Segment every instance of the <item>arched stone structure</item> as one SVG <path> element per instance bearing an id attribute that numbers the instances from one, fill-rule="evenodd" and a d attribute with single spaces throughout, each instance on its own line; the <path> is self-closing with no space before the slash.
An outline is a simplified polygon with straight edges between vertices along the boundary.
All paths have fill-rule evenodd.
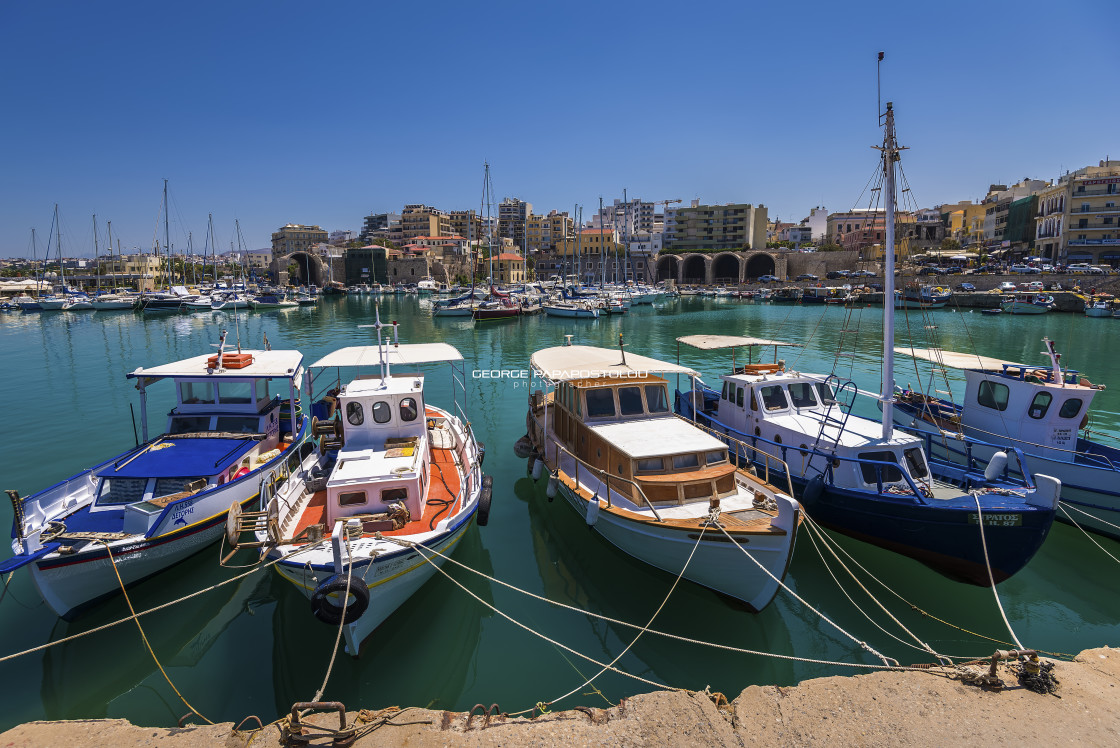
<path id="1" fill-rule="evenodd" d="M 689 254 L 682 257 L 681 266 L 681 279 L 682 283 L 693 284 L 701 284 L 710 282 L 710 258 L 701 254 Z"/>
<path id="2" fill-rule="evenodd" d="M 270 268 L 272 277 L 278 280 L 280 272 L 286 271 L 293 262 L 299 267 L 296 277 L 289 277 L 288 282 L 294 285 L 306 285 L 310 283 L 322 288 L 328 277 L 328 273 L 322 260 L 318 255 L 302 251 L 298 251 L 273 261 Z"/>
<path id="3" fill-rule="evenodd" d="M 657 260 L 655 277 L 657 282 L 669 280 L 678 281 L 680 277 L 681 264 L 680 259 L 675 255 L 668 254 L 660 256 Z"/>
<path id="4" fill-rule="evenodd" d="M 710 266 L 710 277 L 708 283 L 731 283 L 738 284 L 742 277 L 742 258 L 740 254 L 726 252 L 715 255 L 712 259 Z"/>
<path id="5" fill-rule="evenodd" d="M 776 262 L 774 256 L 765 252 L 753 252 L 745 259 L 745 272 L 744 274 L 747 279 L 754 280 L 764 275 L 777 275 L 777 271 Z"/>

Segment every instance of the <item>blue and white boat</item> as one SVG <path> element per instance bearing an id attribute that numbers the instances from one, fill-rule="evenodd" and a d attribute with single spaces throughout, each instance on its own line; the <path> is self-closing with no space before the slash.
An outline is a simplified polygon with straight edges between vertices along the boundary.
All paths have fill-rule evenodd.
<path id="1" fill-rule="evenodd" d="M 481 472 L 483 452 L 465 415 L 467 375 L 460 352 L 446 343 L 381 346 L 378 320 L 379 346 L 346 347 L 313 363 L 308 380 L 309 393 L 320 379 L 323 390 L 313 409 L 324 418 L 312 428 L 321 435 L 318 451 L 309 454 L 298 468 L 301 472 L 280 491 L 267 509 L 268 527 L 248 523 L 243 529 L 254 529 L 263 556 L 278 561 L 274 569 L 310 599 L 313 615 L 336 630 L 341 623 L 347 652 L 357 658 L 362 642 L 436 572 L 436 568 L 454 548 L 477 515 L 478 525 L 487 524 L 491 482 Z M 426 400 L 425 378 L 412 367 L 446 362 L 451 368 L 454 394 L 450 407 L 438 407 Z M 407 365 L 411 373 L 393 376 L 390 367 Z M 355 373 L 350 382 L 343 378 L 342 370 Z"/>
<path id="2" fill-rule="evenodd" d="M 783 363 L 745 365 L 722 377 L 721 391 L 705 388 L 677 394 L 677 411 L 726 436 L 730 446 L 739 441 L 753 450 L 739 455 L 758 463 L 758 449 L 781 459 L 789 466 L 791 480 L 801 489 L 801 503 L 809 517 L 827 527 L 916 559 L 948 576 L 984 587 L 1005 580 L 1025 566 L 1045 541 L 1054 519 L 1062 483 L 1053 477 L 1029 474 L 1023 453 L 1014 447 L 985 443 L 986 461 L 968 441 L 962 441 L 963 464 L 933 459 L 932 434 L 918 435 L 895 429 L 892 417 L 894 381 L 893 367 L 894 305 L 884 304 L 883 394 L 871 394 L 883 407 L 882 423 L 852 414 L 857 387 L 851 382 L 788 370 Z M 900 149 L 895 140 L 892 104 L 887 104 L 882 152 L 886 221 L 885 246 L 894 247 L 895 167 Z M 689 336 L 679 341 L 705 350 L 753 344 L 749 339 L 720 340 L 719 336 Z M 885 298 L 894 298 L 893 252 L 885 252 Z M 1017 480 L 1009 471 L 1013 460 L 1022 478 Z M 754 345 L 781 345 L 775 340 Z"/>
<path id="3" fill-rule="evenodd" d="M 302 355 L 297 351 L 253 351 L 224 355 L 219 347 L 219 355 L 203 355 L 159 366 L 139 368 L 127 375 L 139 389 L 143 441 L 134 448 L 25 498 L 10 490 L 14 508 L 13 557 L 0 564 L 0 575 L 26 566 L 41 597 L 59 616 L 70 619 L 86 606 L 121 589 L 114 566 L 125 586 L 142 580 L 204 548 L 221 535 L 230 506 L 254 508 L 286 480 L 294 464 L 309 450 L 309 422 L 300 412 L 298 393 L 303 374 Z M 163 433 L 149 439 L 146 415 L 147 388 L 165 378 L 175 385 L 176 402 Z"/>
<path id="4" fill-rule="evenodd" d="M 961 402 L 919 392 L 903 391 L 895 397 L 894 417 L 897 424 L 933 436 L 934 448 L 956 463 L 965 459 L 957 435 L 1007 441 L 1023 450 L 1032 468 L 1062 480 L 1061 499 L 1075 510 L 1068 515 L 1060 513 L 1057 518 L 1120 540 L 1120 448 L 1089 439 L 1088 424 L 1092 400 L 1103 387 L 1092 383 L 1078 371 L 1062 367 L 1052 340 L 1042 338 L 1049 365 L 1031 365 L 938 349 L 896 348 L 897 352 L 928 361 L 934 366 L 962 370 L 966 384 Z M 983 459 L 987 451 L 980 449 L 978 454 Z"/>

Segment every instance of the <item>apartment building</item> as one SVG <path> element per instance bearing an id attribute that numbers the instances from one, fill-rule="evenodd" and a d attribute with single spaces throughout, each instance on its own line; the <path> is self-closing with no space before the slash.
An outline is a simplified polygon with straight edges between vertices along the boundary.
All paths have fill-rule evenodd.
<path id="1" fill-rule="evenodd" d="M 1035 248 L 1043 258 L 1064 263 L 1085 263 L 1120 267 L 1120 184 L 1120 160 L 1105 160 L 1064 175 L 1038 193 L 1035 220 Z"/>
<path id="2" fill-rule="evenodd" d="M 467 238 L 474 243 L 485 239 L 486 235 L 484 222 L 481 216 L 474 210 L 464 210 L 460 211 L 449 211 L 451 233 L 458 236 Z"/>
<path id="3" fill-rule="evenodd" d="M 532 214 L 532 204 L 516 198 L 505 197 L 498 207 L 498 230 L 499 236 L 511 239 L 515 247 L 521 247 L 525 246 L 527 224 L 529 218 Z"/>
<path id="4" fill-rule="evenodd" d="M 558 212 L 554 210 L 545 215 L 530 215 L 527 220 L 526 229 L 526 246 L 531 251 L 549 250 L 555 247 L 558 242 L 562 241 L 574 232 L 574 222 L 567 212 Z"/>
<path id="5" fill-rule="evenodd" d="M 272 261 L 299 251 L 307 251 L 315 244 L 328 242 L 328 233 L 320 227 L 315 225 L 287 224 L 272 234 L 271 239 Z"/>
<path id="6" fill-rule="evenodd" d="M 665 210 L 664 245 L 666 251 L 680 252 L 710 250 L 737 250 L 745 247 L 761 249 L 765 247 L 767 235 L 767 210 L 764 205 L 740 204 L 710 205 L 700 205 L 698 200 L 693 200 L 691 206 Z"/>
<path id="7" fill-rule="evenodd" d="M 364 216 L 361 237 L 367 240 L 372 237 L 383 238 L 387 238 L 388 231 L 391 227 L 400 225 L 401 218 L 401 214 L 393 213 L 377 213 Z"/>
<path id="8" fill-rule="evenodd" d="M 400 244 L 410 244 L 416 237 L 425 236 L 450 236 L 452 232 L 450 216 L 444 211 L 422 204 L 410 204 L 404 206 L 401 215 L 401 235 Z"/>
<path id="9" fill-rule="evenodd" d="M 645 202 L 636 198 L 627 202 L 617 199 L 613 199 L 613 204 L 599 209 L 592 218 L 592 228 L 602 227 L 615 229 L 624 237 L 640 233 L 652 233 L 654 229 L 655 211 L 653 202 Z"/>

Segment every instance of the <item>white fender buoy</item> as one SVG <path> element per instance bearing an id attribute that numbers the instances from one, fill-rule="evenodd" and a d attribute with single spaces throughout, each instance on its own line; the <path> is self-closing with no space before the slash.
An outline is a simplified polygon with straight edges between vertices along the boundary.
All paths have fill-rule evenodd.
<path id="1" fill-rule="evenodd" d="M 992 481 L 1002 476 L 1008 462 L 1008 456 L 1006 452 L 1002 451 L 997 451 L 992 457 L 984 472 L 985 480 Z"/>
<path id="2" fill-rule="evenodd" d="M 556 475 L 552 475 L 549 477 L 546 494 L 549 499 L 555 498 L 558 490 L 558 479 Z"/>
<path id="3" fill-rule="evenodd" d="M 539 480 L 543 474 L 544 466 L 543 460 L 538 458 L 534 463 L 532 467 L 532 479 L 535 481 Z"/>
<path id="4" fill-rule="evenodd" d="M 597 497 L 592 497 L 588 504 L 586 515 L 586 521 L 589 526 L 592 526 L 596 524 L 600 509 L 599 502 Z"/>

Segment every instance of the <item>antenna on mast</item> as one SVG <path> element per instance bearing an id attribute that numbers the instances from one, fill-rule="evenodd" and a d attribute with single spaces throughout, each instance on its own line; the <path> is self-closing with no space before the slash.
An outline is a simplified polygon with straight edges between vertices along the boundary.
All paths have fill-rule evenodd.
<path id="1" fill-rule="evenodd" d="M 885 54 L 883 51 L 879 51 L 877 59 L 877 120 L 882 120 L 881 90 L 881 64 L 884 58 Z"/>

